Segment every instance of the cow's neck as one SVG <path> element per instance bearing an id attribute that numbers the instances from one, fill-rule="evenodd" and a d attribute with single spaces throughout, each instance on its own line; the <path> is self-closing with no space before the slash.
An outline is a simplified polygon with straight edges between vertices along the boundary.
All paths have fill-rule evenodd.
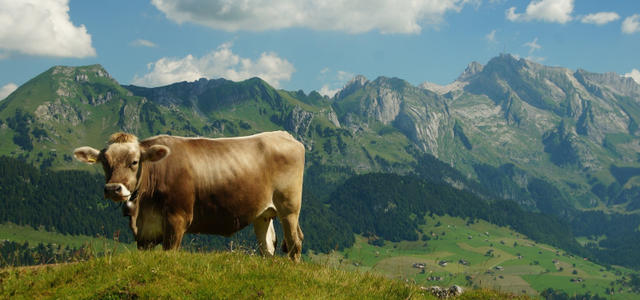
<path id="1" fill-rule="evenodd" d="M 129 225 L 135 237 L 138 233 L 138 227 L 137 222 L 138 216 L 141 210 L 140 206 L 142 202 L 140 198 L 146 193 L 142 191 L 148 191 L 148 179 L 146 175 L 149 174 L 148 164 L 141 164 L 141 166 L 138 170 L 137 177 L 137 183 L 135 188 L 130 198 L 123 207 L 123 215 L 129 217 Z"/>
<path id="2" fill-rule="evenodd" d="M 141 170 L 138 180 L 137 186 L 132 197 L 132 212 L 130 216 L 130 226 L 136 239 L 149 240 L 155 240 L 157 236 L 162 224 L 159 217 L 162 210 L 154 200 L 155 195 L 157 192 L 155 188 L 158 184 L 157 180 L 163 177 L 157 174 L 158 170 L 163 168 L 157 163 L 146 163 L 141 165 Z"/>

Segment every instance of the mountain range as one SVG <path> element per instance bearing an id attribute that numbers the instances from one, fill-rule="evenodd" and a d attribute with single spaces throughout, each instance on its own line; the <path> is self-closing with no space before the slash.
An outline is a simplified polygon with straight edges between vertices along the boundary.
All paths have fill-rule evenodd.
<path id="1" fill-rule="evenodd" d="M 426 82 L 417 86 L 398 78 L 379 77 L 373 80 L 357 75 L 331 98 L 312 92 L 277 90 L 258 77 L 239 82 L 220 79 L 180 82 L 156 88 L 121 85 L 100 65 L 76 67 L 55 66 L 25 83 L 0 103 L 0 155 L 19 157 L 43 168 L 68 169 L 86 168 L 71 159 L 71 149 L 83 145 L 102 146 L 110 134 L 116 131 L 132 132 L 142 138 L 163 133 L 190 136 L 235 136 L 270 130 L 288 130 L 307 146 L 307 168 L 321 167 L 333 171 L 319 176 L 328 184 L 346 179 L 351 174 L 378 172 L 405 174 L 418 172 L 430 173 L 420 166 L 426 156 L 438 160 L 456 172 L 433 171 L 432 177 L 460 189 L 466 189 L 484 197 L 497 197 L 516 201 L 527 209 L 561 215 L 570 209 L 633 213 L 640 213 L 640 85 L 631 79 L 612 73 L 600 74 L 543 65 L 503 53 L 483 65 L 473 61 L 455 82 L 444 86 Z M 539 194 L 540 182 L 553 196 Z"/>

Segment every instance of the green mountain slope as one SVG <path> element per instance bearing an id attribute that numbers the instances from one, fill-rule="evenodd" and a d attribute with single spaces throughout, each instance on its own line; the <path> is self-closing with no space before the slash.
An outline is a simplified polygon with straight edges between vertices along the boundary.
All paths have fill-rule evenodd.
<path id="1" fill-rule="evenodd" d="M 462 172 L 467 177 L 480 182 L 487 180 L 477 167 L 484 164 L 498 169 L 507 163 L 522 171 L 508 179 L 526 190 L 529 179 L 537 178 L 554 185 L 572 207 L 604 209 L 608 211 L 634 211 L 640 209 L 640 176 L 638 122 L 640 118 L 640 86 L 630 79 L 613 74 L 598 74 L 542 65 L 507 55 L 502 55 L 489 61 L 485 66 L 473 62 L 454 84 L 444 87 L 426 83 L 418 87 L 400 79 L 381 77 L 371 81 L 361 76 L 356 77 L 331 99 L 312 93 L 276 90 L 257 77 L 239 83 L 221 79 L 179 83 L 157 88 L 121 86 L 99 65 L 80 67 L 54 67 L 26 83 L 0 104 L 0 136 L 5 142 L 0 147 L 0 154 L 22 156 L 35 164 L 60 168 L 81 168 L 80 164 L 70 163 L 69 151 L 80 144 L 101 145 L 111 132 L 123 130 L 145 137 L 161 133 L 192 136 L 232 136 L 279 129 L 290 131 L 308 147 L 310 165 L 346 167 L 357 173 L 376 171 L 408 172 L 414 170 L 418 155 L 431 154 Z M 538 201 L 527 194 L 512 193 L 513 186 L 494 186 L 496 193 L 539 211 Z"/>
<path id="2" fill-rule="evenodd" d="M 545 66 L 508 55 L 500 55 L 484 65 L 473 62 L 454 83 L 444 87 L 426 83 L 416 87 L 401 79 L 381 77 L 371 81 L 358 75 L 331 99 L 314 92 L 276 90 L 258 77 L 239 82 L 221 79 L 179 83 L 157 88 L 121 86 L 99 65 L 79 67 L 53 67 L 21 86 L 0 104 L 0 155 L 19 157 L 44 169 L 89 169 L 71 158 L 71 149 L 83 145 L 101 147 L 112 132 L 122 130 L 146 137 L 161 133 L 191 136 L 237 136 L 268 130 L 288 130 L 304 143 L 307 150 L 307 185 L 316 209 L 322 210 L 334 188 L 353 175 L 372 172 L 415 173 L 424 178 L 470 192 L 482 199 L 501 199 L 513 200 L 529 211 L 540 212 L 571 220 L 583 210 L 636 215 L 640 210 L 640 174 L 638 127 L 640 116 L 640 86 L 630 79 L 613 74 L 599 74 Z"/>
<path id="3" fill-rule="evenodd" d="M 0 148 L 0 154 L 25 157 L 29 161 L 39 165 L 46 161 L 45 166 L 53 165 L 57 168 L 80 168 L 80 164 L 71 164 L 70 152 L 74 147 L 86 144 L 100 146 L 114 131 L 126 131 L 145 137 L 161 133 L 190 136 L 232 136 L 249 134 L 269 130 L 287 130 L 293 133 L 306 144 L 313 160 L 319 163 L 333 165 L 346 165 L 357 170 L 371 170 L 392 167 L 393 163 L 408 164 L 412 159 L 403 148 L 408 144 L 408 139 L 398 132 L 387 132 L 385 140 L 380 140 L 374 131 L 356 135 L 340 127 L 329 100 L 316 93 L 308 94 L 276 90 L 260 79 L 254 78 L 239 83 L 225 80 L 202 80 L 191 83 L 178 83 L 165 87 L 150 89 L 132 86 L 122 87 L 99 65 L 84 67 L 54 67 L 21 86 L 0 104 L 0 138 L 6 141 Z"/>
<path id="4" fill-rule="evenodd" d="M 610 208 L 629 203 L 623 196 L 633 191 L 634 183 L 618 181 L 611 169 L 617 166 L 638 168 L 637 153 L 640 145 L 637 133 L 637 123 L 640 94 L 640 86 L 631 79 L 614 74 L 593 74 L 582 70 L 574 71 L 564 68 L 545 66 L 508 55 L 502 55 L 491 60 L 481 70 L 457 82 L 461 87 L 446 94 L 451 98 L 450 109 L 461 124 L 474 147 L 471 156 L 489 154 L 482 158 L 476 158 L 494 166 L 506 163 L 512 163 L 532 175 L 548 180 L 562 190 L 575 205 L 588 208 L 608 206 Z M 608 191 L 602 194 L 600 186 L 604 186 Z"/>
<path id="5" fill-rule="evenodd" d="M 126 90 L 118 85 L 100 65 L 83 67 L 54 67 L 26 83 L 1 103 L 0 118 L 14 122 L 7 122 L 9 128 L 3 128 L 3 135 L 9 137 L 19 148 L 13 151 L 29 150 L 33 147 L 34 152 L 45 152 L 68 149 L 69 146 L 79 141 L 99 141 L 100 135 L 98 130 L 116 130 L 120 128 L 132 130 L 137 127 L 135 115 L 140 109 L 141 101 Z M 84 130 L 76 130 L 80 125 Z M 26 128 L 19 123 L 26 123 Z M 22 142 L 16 143 L 18 137 Z"/>
<path id="6" fill-rule="evenodd" d="M 482 182 L 493 179 L 480 172 L 478 166 L 486 165 L 495 168 L 514 168 L 520 170 L 507 179 L 526 191 L 530 180 L 542 180 L 558 188 L 564 201 L 577 208 L 596 208 L 617 211 L 635 211 L 638 206 L 632 198 L 638 194 L 636 172 L 639 166 L 636 153 L 640 150 L 636 121 L 639 112 L 640 86 L 631 79 L 612 74 L 593 74 L 582 70 L 574 71 L 557 67 L 549 67 L 507 55 L 502 55 L 489 61 L 486 66 L 474 63 L 453 83 L 444 87 L 426 83 L 417 88 L 399 79 L 381 77 L 371 81 L 361 76 L 357 77 L 335 96 L 333 106 L 343 127 L 355 132 L 366 132 L 374 127 L 380 132 L 399 131 L 410 140 L 410 145 L 419 152 L 429 153 L 459 170 L 468 177 Z M 532 193 L 512 194 L 513 186 L 493 186 L 495 193 L 542 211 L 545 206 L 538 206 L 539 199 L 531 199 Z"/>

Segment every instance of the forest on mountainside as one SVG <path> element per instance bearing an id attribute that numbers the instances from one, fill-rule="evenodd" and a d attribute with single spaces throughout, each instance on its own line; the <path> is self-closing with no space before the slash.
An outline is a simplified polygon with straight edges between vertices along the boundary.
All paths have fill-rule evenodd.
<path id="1" fill-rule="evenodd" d="M 111 237 L 118 233 L 120 241 L 126 243 L 133 242 L 133 237 L 129 228 L 127 218 L 123 217 L 119 204 L 103 199 L 102 194 L 104 179 L 103 175 L 94 174 L 84 171 L 62 171 L 40 170 L 19 159 L 4 157 L 0 157 L 0 224 L 9 222 L 19 225 L 24 225 L 70 235 L 103 236 Z M 305 248 L 325 252 L 335 249 L 342 249 L 353 244 L 354 238 L 348 223 L 337 216 L 313 197 L 312 193 L 304 192 L 305 203 L 302 208 L 301 226 L 305 229 Z M 255 244 L 255 238 L 250 227 L 231 238 L 227 238 L 219 236 L 187 235 L 183 241 L 183 246 L 195 249 L 222 249 L 227 247 L 230 241 L 251 245 Z"/>
<path id="2" fill-rule="evenodd" d="M 446 215 L 467 219 L 471 223 L 481 219 L 500 226 L 508 226 L 538 242 L 551 244 L 577 255 L 587 257 L 604 264 L 615 264 L 636 268 L 640 267 L 640 249 L 633 246 L 640 243 L 640 217 L 633 215 L 606 214 L 593 211 L 584 212 L 572 211 L 563 216 L 525 210 L 514 201 L 485 198 L 466 190 L 459 190 L 449 185 L 422 178 L 419 174 L 402 175 L 381 173 L 360 175 L 353 175 L 340 168 L 326 169 L 311 167 L 306 175 L 301 216 L 301 224 L 305 237 L 303 249 L 326 253 L 332 250 L 342 250 L 355 244 L 354 233 L 372 237 L 380 243 L 385 241 L 417 240 L 425 235 L 419 228 L 427 214 Z M 102 198 L 103 176 L 82 171 L 62 171 L 40 170 L 19 159 L 0 157 L 0 187 L 3 199 L 0 203 L 0 222 L 31 226 L 70 235 L 111 236 L 118 234 L 121 242 L 133 242 L 133 237 L 117 204 Z M 233 240 L 236 245 L 255 246 L 255 238 L 250 227 L 229 238 L 204 235 L 187 235 L 183 241 L 183 246 L 190 249 L 226 249 Z M 607 235 L 603 240 L 582 246 L 575 241 L 576 236 L 596 236 Z M 544 183 L 536 189 L 534 184 L 530 184 L 529 193 L 552 193 Z M 456 178 L 457 174 L 443 166 L 440 171 Z M 331 173 L 345 180 L 337 180 L 326 173 Z"/>
<path id="3" fill-rule="evenodd" d="M 65 234 L 94 236 L 98 234 L 112 236 L 117 231 L 127 228 L 127 223 L 116 203 L 103 200 L 102 193 L 104 181 L 103 176 L 82 171 L 60 171 L 40 170 L 21 160 L 7 157 L 0 157 L 0 189 L 2 200 L 0 204 L 0 223 L 10 222 L 20 225 L 29 225 L 35 228 L 42 227 L 47 230 Z M 132 235 L 128 232 L 120 236 L 121 241 L 126 242 L 132 241 Z"/>
<path id="4" fill-rule="evenodd" d="M 0 241 L 0 268 L 11 266 L 22 266 L 46 264 L 65 263 L 86 260 L 94 256 L 91 250 L 86 247 L 73 248 L 68 246 L 57 245 L 49 243 L 48 244 L 38 243 L 35 247 L 27 242 L 22 243 L 10 241 Z"/>

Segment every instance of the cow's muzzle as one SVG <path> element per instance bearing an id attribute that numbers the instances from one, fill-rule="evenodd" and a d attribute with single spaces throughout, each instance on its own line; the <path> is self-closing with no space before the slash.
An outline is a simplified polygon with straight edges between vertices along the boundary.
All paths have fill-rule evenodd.
<path id="1" fill-rule="evenodd" d="M 104 192 L 105 198 L 111 199 L 114 201 L 118 202 L 123 201 L 127 201 L 131 197 L 131 193 L 127 188 L 127 187 L 122 184 L 118 183 L 107 183 L 104 188 Z"/>

